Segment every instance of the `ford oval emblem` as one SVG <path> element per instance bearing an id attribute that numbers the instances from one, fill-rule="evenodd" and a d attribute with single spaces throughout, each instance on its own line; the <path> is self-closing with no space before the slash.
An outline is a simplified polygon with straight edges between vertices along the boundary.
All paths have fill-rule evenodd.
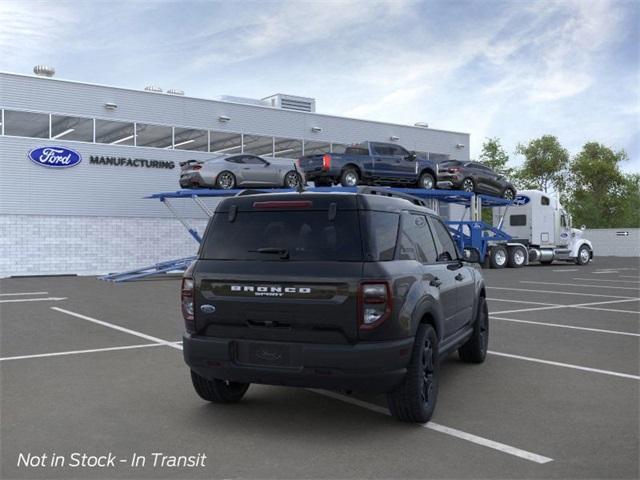
<path id="1" fill-rule="evenodd" d="M 528 196 L 522 195 L 517 195 L 515 199 L 513 201 L 513 205 L 520 206 L 525 205 L 529 203 L 530 199 Z"/>
<path id="2" fill-rule="evenodd" d="M 200 310 L 204 313 L 210 314 L 215 312 L 216 310 L 215 306 L 208 304 L 203 304 L 202 306 L 201 304 Z"/>
<path id="3" fill-rule="evenodd" d="M 41 147 L 31 150 L 28 154 L 29 159 L 35 163 L 42 166 L 52 168 L 67 168 L 72 167 L 78 164 L 82 161 L 81 155 L 76 151 L 63 147 L 53 146 L 55 147 Z"/>

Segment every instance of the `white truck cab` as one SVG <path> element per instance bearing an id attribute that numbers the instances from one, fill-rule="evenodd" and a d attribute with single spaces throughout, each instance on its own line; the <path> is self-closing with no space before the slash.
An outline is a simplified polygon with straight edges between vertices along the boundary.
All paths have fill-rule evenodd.
<path id="1" fill-rule="evenodd" d="M 564 209 L 557 198 L 541 191 L 533 190 L 519 191 L 511 206 L 493 209 L 493 225 L 501 229 L 513 238 L 507 245 L 509 254 L 505 262 L 509 262 L 510 266 L 518 266 L 520 258 L 516 259 L 511 259 L 511 252 L 519 251 L 520 257 L 527 251 L 527 257 L 524 262 L 539 262 L 543 264 L 549 264 L 555 260 L 575 262 L 580 265 L 588 264 L 593 259 L 593 248 L 591 242 L 583 238 L 584 226 L 580 229 L 572 228 L 572 218 Z"/>

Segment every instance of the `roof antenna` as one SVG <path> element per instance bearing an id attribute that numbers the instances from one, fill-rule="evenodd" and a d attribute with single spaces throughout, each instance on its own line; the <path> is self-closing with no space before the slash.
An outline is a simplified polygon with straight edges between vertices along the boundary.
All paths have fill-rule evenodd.
<path id="1" fill-rule="evenodd" d="M 297 194 L 298 193 L 302 193 L 305 191 L 303 178 L 302 177 L 298 171 L 297 167 L 296 162 L 293 163 L 294 167 L 294 172 L 295 170 L 297 174 L 298 172 L 299 180 L 299 181 L 296 187 Z"/>

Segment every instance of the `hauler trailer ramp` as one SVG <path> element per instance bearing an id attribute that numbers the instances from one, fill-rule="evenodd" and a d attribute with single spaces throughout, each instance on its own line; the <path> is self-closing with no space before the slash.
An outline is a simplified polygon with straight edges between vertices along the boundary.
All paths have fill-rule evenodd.
<path id="1" fill-rule="evenodd" d="M 483 207 L 508 207 L 511 202 L 502 198 L 459 191 L 385 187 L 322 187 L 308 188 L 303 191 L 338 193 L 342 192 L 374 194 L 401 197 L 427 207 L 439 214 L 441 203 L 459 205 L 463 212 L 460 220 L 449 218 L 444 219 L 448 225 L 460 249 L 471 248 L 477 250 L 481 262 L 491 261 L 492 245 L 498 243 L 502 244 L 509 241 L 510 237 L 498 228 L 487 224 L 481 220 L 481 211 Z M 249 190 L 231 189 L 227 190 L 211 189 L 188 189 L 171 192 L 164 192 L 151 195 L 145 198 L 160 200 L 181 223 L 196 242 L 201 243 L 201 235 L 180 213 L 172 203 L 177 199 L 190 199 L 210 218 L 214 213 L 202 199 L 212 197 L 224 197 L 265 193 L 292 193 L 291 189 L 266 189 L 258 188 Z M 193 256 L 163 262 L 119 273 L 113 273 L 100 278 L 104 280 L 117 282 L 135 280 L 153 275 L 183 270 L 197 257 Z"/>
<path id="2" fill-rule="evenodd" d="M 555 260 L 576 263 L 583 266 L 593 259 L 594 252 L 591 242 L 583 237 L 585 226 L 578 229 L 572 227 L 572 218 L 562 206 L 558 199 L 544 192 L 536 190 L 525 190 L 519 192 L 509 209 L 498 208 L 493 210 L 493 224 L 498 226 L 512 238 L 510 245 L 516 245 L 520 248 L 526 249 L 528 262 L 539 262 L 543 264 L 550 264 Z"/>

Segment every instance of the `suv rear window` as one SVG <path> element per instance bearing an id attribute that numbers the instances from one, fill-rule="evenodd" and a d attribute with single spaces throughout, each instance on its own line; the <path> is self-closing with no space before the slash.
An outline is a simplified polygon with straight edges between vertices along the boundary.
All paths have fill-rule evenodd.
<path id="1" fill-rule="evenodd" d="M 228 213 L 216 213 L 210 222 L 202 247 L 200 258 L 207 260 L 282 260 L 281 251 L 287 251 L 289 261 L 386 261 L 394 259 L 399 220 L 398 213 L 372 211 L 338 210 L 334 220 L 329 220 L 328 211 L 307 211 L 273 211 L 239 212 L 234 220 L 230 222 Z M 361 225 L 369 233 L 361 235 Z M 264 249 L 272 250 L 266 253 Z"/>
<path id="2" fill-rule="evenodd" d="M 357 211 L 338 211 L 334 220 L 329 220 L 328 211 L 272 211 L 246 212 L 239 212 L 234 220 L 230 222 L 228 213 L 216 213 L 211 221 L 202 247 L 201 258 L 213 260 L 280 260 L 282 255 L 275 252 L 265 252 L 264 249 L 283 250 L 287 252 L 289 261 L 362 261 L 363 256 Z"/>

